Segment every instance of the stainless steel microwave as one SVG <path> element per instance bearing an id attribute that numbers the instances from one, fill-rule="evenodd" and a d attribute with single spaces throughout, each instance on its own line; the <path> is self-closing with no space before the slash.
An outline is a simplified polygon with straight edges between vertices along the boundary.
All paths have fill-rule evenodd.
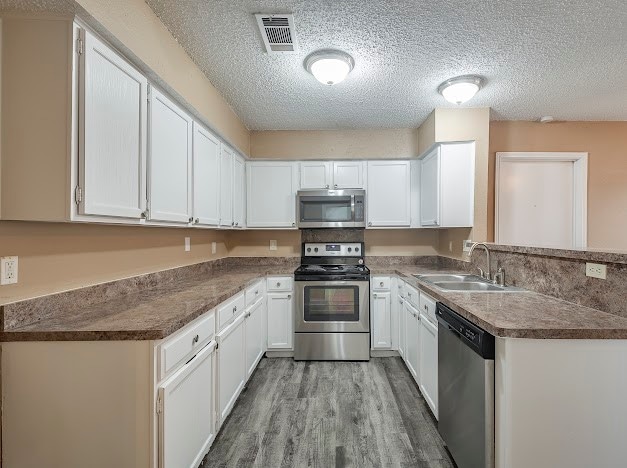
<path id="1" fill-rule="evenodd" d="M 299 228 L 344 228 L 365 227 L 365 189 L 347 189 L 345 190 L 302 190 L 297 192 L 297 205 L 296 209 Z"/>

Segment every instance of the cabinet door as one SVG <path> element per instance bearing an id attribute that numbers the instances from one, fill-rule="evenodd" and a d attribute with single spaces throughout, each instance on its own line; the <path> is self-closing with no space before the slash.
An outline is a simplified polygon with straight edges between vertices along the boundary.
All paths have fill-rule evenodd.
<path id="1" fill-rule="evenodd" d="M 219 222 L 220 154 L 220 141 L 211 133 L 195 122 L 193 140 L 193 214 L 195 224 L 217 226 Z"/>
<path id="2" fill-rule="evenodd" d="M 332 162 L 312 161 L 300 162 L 300 189 L 327 189 L 331 188 L 332 180 Z"/>
<path id="3" fill-rule="evenodd" d="M 274 293 L 267 296 L 267 315 L 268 349 L 292 349 L 293 345 L 293 305 L 291 293 L 279 294 Z"/>
<path id="4" fill-rule="evenodd" d="M 221 149 L 220 166 L 220 226 L 231 226 L 234 224 L 233 217 L 233 205 L 232 201 L 233 191 L 233 152 L 227 147 L 222 145 Z"/>
<path id="5" fill-rule="evenodd" d="M 410 161 L 369 161 L 368 166 L 368 189 L 366 193 L 367 199 L 368 227 L 385 227 L 410 226 Z"/>
<path id="6" fill-rule="evenodd" d="M 244 325 L 245 317 L 242 313 L 234 322 L 217 335 L 218 349 L 218 374 L 217 378 L 218 386 L 218 408 L 221 423 L 230 412 L 246 381 L 245 335 L 245 329 Z"/>
<path id="7" fill-rule="evenodd" d="M 81 56 L 81 78 L 79 158 L 79 174 L 82 197 L 79 207 L 79 214 L 108 216 L 141 219 L 146 208 L 146 193 L 147 81 L 145 77 L 107 46 L 87 31 L 83 31 L 85 51 Z"/>
<path id="8" fill-rule="evenodd" d="M 265 300 L 261 299 L 255 303 L 247 313 L 245 322 L 246 328 L 246 359 L 247 379 L 251 376 L 257 365 L 264 353 L 264 347 L 265 337 L 263 336 L 264 328 L 263 320 L 265 316 L 264 312 L 265 304 Z"/>
<path id="9" fill-rule="evenodd" d="M 191 217 L 191 173 L 192 141 L 192 118 L 153 86 L 150 91 L 149 150 L 149 201 L 150 205 L 149 216 L 151 220 L 188 223 Z"/>
<path id="10" fill-rule="evenodd" d="M 403 357 L 403 360 L 406 360 L 406 351 L 406 317 L 405 302 L 400 296 L 398 301 L 399 333 L 399 343 L 398 347 L 400 356 Z"/>
<path id="11" fill-rule="evenodd" d="M 233 213 L 233 217 L 234 227 L 239 228 L 245 227 L 245 161 L 237 155 L 233 159 L 233 183 L 232 187 Z"/>
<path id="12" fill-rule="evenodd" d="M 214 395 L 215 391 L 213 369 L 215 342 L 211 342 L 177 372 L 160 386 L 158 390 L 159 406 L 159 464 L 160 468 L 181 467 L 197 467 L 202 460 L 215 436 L 214 406 Z"/>
<path id="13" fill-rule="evenodd" d="M 265 228 L 274 227 L 295 228 L 295 196 L 298 186 L 298 163 L 286 162 L 248 162 L 247 167 L 247 226 Z"/>
<path id="14" fill-rule="evenodd" d="M 364 168 L 364 163 L 360 161 L 345 161 L 341 162 L 333 162 L 333 188 L 339 189 L 348 188 L 364 188 L 364 178 L 363 174 Z"/>
<path id="15" fill-rule="evenodd" d="M 372 324 L 372 349 L 391 349 L 391 292 L 375 292 L 372 296 L 371 312 Z"/>
<path id="16" fill-rule="evenodd" d="M 420 328 L 420 389 L 425 399 L 433 412 L 437 420 L 438 416 L 438 327 L 425 315 L 421 313 Z"/>
<path id="17" fill-rule="evenodd" d="M 421 160 L 420 187 L 420 224 L 425 227 L 432 226 L 439 226 L 440 222 L 440 149 L 437 147 Z"/>
<path id="18" fill-rule="evenodd" d="M 417 383 L 419 380 L 419 335 L 420 331 L 419 326 L 419 314 L 407 301 L 405 302 L 406 316 L 406 364 Z"/>

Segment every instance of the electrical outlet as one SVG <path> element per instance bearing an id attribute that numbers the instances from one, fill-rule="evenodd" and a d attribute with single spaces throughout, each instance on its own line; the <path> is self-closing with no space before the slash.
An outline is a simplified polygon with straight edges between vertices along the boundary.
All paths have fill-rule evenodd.
<path id="1" fill-rule="evenodd" d="M 586 263 L 586 276 L 596 278 L 602 279 L 606 279 L 607 273 L 605 264 Z"/>
<path id="2" fill-rule="evenodd" d="M 191 251 L 191 238 L 189 237 L 185 237 L 185 252 L 187 252 Z"/>
<path id="3" fill-rule="evenodd" d="M 277 241 L 275 240 L 270 240 L 269 243 L 269 250 L 272 251 L 276 251 L 277 249 Z"/>
<path id="4" fill-rule="evenodd" d="M 217 250 L 217 246 L 216 242 L 212 242 L 211 245 L 211 252 L 212 254 L 216 254 Z"/>
<path id="5" fill-rule="evenodd" d="M 0 285 L 16 284 L 18 281 L 18 256 L 9 256 L 0 258 Z"/>
<path id="6" fill-rule="evenodd" d="M 469 252 L 473 243 L 473 241 L 471 240 L 464 240 L 463 243 L 463 252 Z"/>

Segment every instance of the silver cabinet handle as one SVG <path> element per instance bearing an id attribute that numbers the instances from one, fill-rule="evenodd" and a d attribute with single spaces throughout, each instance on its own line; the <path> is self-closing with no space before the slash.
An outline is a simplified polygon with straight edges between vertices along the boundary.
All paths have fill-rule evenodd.
<path id="1" fill-rule="evenodd" d="M 428 307 L 425 303 L 424 308 L 424 309 L 428 311 Z"/>
<path id="2" fill-rule="evenodd" d="M 199 224 L 199 218 L 196 218 L 194 221 L 195 224 Z"/>
<path id="3" fill-rule="evenodd" d="M 328 189 L 329 188 L 329 184 L 326 184 L 326 188 Z"/>
<path id="4" fill-rule="evenodd" d="M 146 219 L 148 214 L 148 213 L 147 209 L 146 211 L 143 211 L 140 216 L 142 217 L 140 218 Z"/>
<path id="5" fill-rule="evenodd" d="M 190 223 L 192 223 L 194 218 L 192 217 L 190 217 L 188 221 Z"/>
<path id="6" fill-rule="evenodd" d="M 292 295 L 290 294 L 286 297 L 289 299 L 291 299 Z"/>
<path id="7" fill-rule="evenodd" d="M 276 286 L 279 287 L 281 286 L 281 283 L 279 282 L 277 282 Z"/>
<path id="8" fill-rule="evenodd" d="M 197 334 L 193 337 L 192 344 L 194 344 L 198 343 L 199 339 L 199 335 Z"/>
<path id="9" fill-rule="evenodd" d="M 258 295 L 259 293 L 259 292 L 257 289 L 255 292 L 255 295 Z"/>
<path id="10" fill-rule="evenodd" d="M 237 310 L 237 306 L 234 306 L 233 308 L 233 312 L 234 314 Z"/>
<path id="11" fill-rule="evenodd" d="M 373 297 L 376 298 L 378 297 L 377 294 L 373 294 Z"/>
<path id="12" fill-rule="evenodd" d="M 295 226 L 295 222 L 294 223 L 293 221 L 292 226 Z"/>
<path id="13" fill-rule="evenodd" d="M 372 222 L 368 222 L 368 226 L 372 226 Z"/>
<path id="14" fill-rule="evenodd" d="M 380 282 L 380 287 L 383 287 L 384 286 L 384 282 Z"/>
<path id="15" fill-rule="evenodd" d="M 338 184 L 334 184 L 334 188 L 337 188 L 338 186 Z"/>
<path id="16" fill-rule="evenodd" d="M 230 224 L 233 226 L 236 224 L 233 222 Z"/>

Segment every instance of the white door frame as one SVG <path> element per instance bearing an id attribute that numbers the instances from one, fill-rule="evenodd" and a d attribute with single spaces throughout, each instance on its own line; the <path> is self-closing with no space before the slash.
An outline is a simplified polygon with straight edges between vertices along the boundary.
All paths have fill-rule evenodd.
<path id="1" fill-rule="evenodd" d="M 500 172 L 502 162 L 528 161 L 547 161 L 574 162 L 573 183 L 574 192 L 573 197 L 574 210 L 573 217 L 573 238 L 575 249 L 587 249 L 587 182 L 588 152 L 496 152 L 495 181 L 495 243 L 500 243 L 499 234 L 499 196 Z"/>

